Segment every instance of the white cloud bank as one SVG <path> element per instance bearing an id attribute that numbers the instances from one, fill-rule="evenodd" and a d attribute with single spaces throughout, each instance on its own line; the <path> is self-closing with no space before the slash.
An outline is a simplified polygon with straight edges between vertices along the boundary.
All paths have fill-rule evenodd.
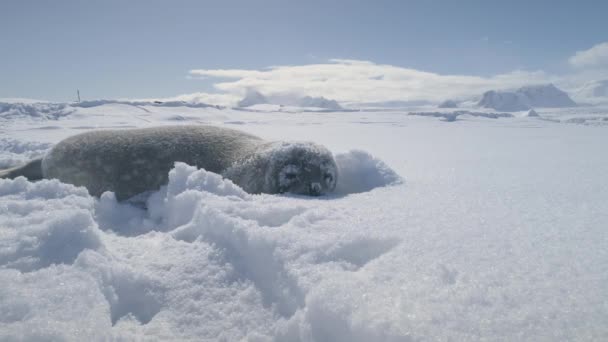
<path id="1" fill-rule="evenodd" d="M 569 59 L 569 63 L 573 66 L 578 68 L 595 67 L 601 67 L 603 66 L 608 67 L 608 42 L 604 42 L 591 47 L 590 49 L 576 52 L 574 56 Z"/>
<path id="2" fill-rule="evenodd" d="M 608 78 L 608 41 L 596 45 L 587 50 L 577 52 L 567 60 L 574 69 L 559 75 L 548 74 L 543 71 L 526 71 L 518 70 L 488 77 L 461 75 L 446 75 L 368 61 L 345 59 L 332 59 L 322 63 L 303 65 L 274 66 L 260 70 L 238 69 L 195 69 L 189 71 L 189 78 L 216 79 L 214 87 L 218 90 L 218 94 L 199 93 L 179 96 L 173 99 L 190 100 L 230 106 L 235 105 L 248 91 L 253 89 L 268 97 L 295 96 L 322 97 L 338 101 L 342 104 L 398 101 L 413 102 L 425 101 L 438 103 L 448 99 L 466 100 L 479 98 L 486 90 L 512 90 L 523 86 L 553 83 L 572 94 L 579 100 L 587 100 L 587 96 L 582 96 L 579 89 L 588 83 Z"/>
<path id="3" fill-rule="evenodd" d="M 551 82 L 550 77 L 541 71 L 530 72 L 526 71 L 516 71 L 491 77 L 485 77 L 458 75 L 443 75 L 390 65 L 373 63 L 369 61 L 338 59 L 333 59 L 325 63 L 294 66 L 276 66 L 261 70 L 229 69 L 197 69 L 189 71 L 192 77 L 227 79 L 214 84 L 215 88 L 226 94 L 244 95 L 248 89 L 255 89 L 265 95 L 296 94 L 303 96 L 323 96 L 343 103 L 356 102 L 413 101 L 426 101 L 437 102 L 450 98 L 466 98 L 478 95 L 489 89 L 514 88 L 529 84 Z"/>

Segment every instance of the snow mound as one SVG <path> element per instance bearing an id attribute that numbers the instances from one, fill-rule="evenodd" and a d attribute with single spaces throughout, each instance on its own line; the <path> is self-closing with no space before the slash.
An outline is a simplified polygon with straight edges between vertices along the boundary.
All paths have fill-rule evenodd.
<path id="1" fill-rule="evenodd" d="M 109 340 L 115 339 L 110 329 L 112 325 L 124 320 L 147 324 L 160 310 L 160 302 L 164 289 L 154 276 L 136 271 L 114 256 L 107 249 L 107 236 L 98 228 L 95 215 L 96 200 L 88 195 L 86 189 L 61 183 L 55 180 L 43 180 L 32 184 L 22 177 L 11 180 L 0 179 L 0 279 L 3 285 L 0 291 L 0 323 L 0 340 L 90 340 L 102 337 Z"/>
<path id="2" fill-rule="evenodd" d="M 23 141 L 9 138 L 0 138 L 0 151 L 3 151 L 0 155 L 0 169 L 4 169 L 24 164 L 32 159 L 43 156 L 52 145 L 53 144 L 47 143 Z"/>
<path id="3" fill-rule="evenodd" d="M 398 175 L 382 161 L 374 157 L 365 151 L 358 150 L 354 150 L 347 153 L 337 154 L 335 157 L 339 172 L 338 182 L 335 191 L 338 194 L 344 194 L 366 192 L 378 187 L 402 183 L 402 178 Z"/>
<path id="4" fill-rule="evenodd" d="M 46 267 L 52 264 L 71 264 L 83 249 L 97 249 L 102 246 L 96 225 L 90 213 L 93 206 L 93 200 L 85 189 L 61 183 L 56 180 L 44 180 L 34 183 L 29 182 L 23 177 L 19 177 L 14 180 L 0 179 L 0 226 L 2 230 L 0 237 L 0 267 L 8 267 L 17 269 L 21 271 L 31 271 Z M 52 215 L 48 214 L 52 209 Z"/>
<path id="5" fill-rule="evenodd" d="M 546 85 L 526 86 L 514 91 L 496 91 L 492 90 L 484 93 L 482 98 L 478 103 L 479 106 L 502 111 L 520 111 L 527 110 L 533 107 L 543 107 L 552 108 L 573 107 L 577 104 L 563 91 L 551 84 Z"/>
<path id="6" fill-rule="evenodd" d="M 74 109 L 69 104 L 63 103 L 6 103 L 0 102 L 0 120 L 14 120 L 20 118 L 28 118 L 48 120 L 55 120 L 68 115 L 74 112 Z"/>

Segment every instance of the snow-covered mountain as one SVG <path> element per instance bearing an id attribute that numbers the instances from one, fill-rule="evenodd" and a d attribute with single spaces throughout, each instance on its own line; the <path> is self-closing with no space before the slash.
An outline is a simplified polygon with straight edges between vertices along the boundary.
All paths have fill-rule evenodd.
<path id="1" fill-rule="evenodd" d="M 262 94 L 259 92 L 255 90 L 249 90 L 241 101 L 239 101 L 237 105 L 240 107 L 247 107 L 259 104 L 267 104 L 268 102 L 267 98 Z"/>
<path id="2" fill-rule="evenodd" d="M 329 99 L 322 97 L 314 97 L 306 96 L 298 100 L 298 106 L 303 107 L 312 107 L 328 109 L 337 110 L 343 109 L 342 108 L 337 101 Z"/>
<path id="3" fill-rule="evenodd" d="M 482 98 L 477 104 L 482 107 L 491 108 L 502 111 L 521 111 L 536 107 L 558 108 L 567 107 L 573 107 L 577 104 L 571 99 L 567 93 L 559 89 L 552 84 L 528 86 L 520 88 L 515 91 L 496 91 L 492 90 L 484 93 Z"/>
<path id="4" fill-rule="evenodd" d="M 501 91 L 496 91 L 492 90 L 484 93 L 482 99 L 478 103 L 479 106 L 487 108 L 492 108 L 499 111 L 521 111 L 529 109 L 530 107 L 528 99 L 522 94 L 517 92 Z"/>
<path id="5" fill-rule="evenodd" d="M 338 102 L 324 97 L 316 97 L 306 96 L 302 97 L 294 95 L 284 95 L 266 96 L 256 90 L 249 90 L 243 99 L 237 103 L 239 107 L 248 107 L 261 104 L 268 104 L 301 107 L 312 107 L 333 110 L 338 110 L 342 109 Z"/>
<path id="6" fill-rule="evenodd" d="M 567 93 L 559 89 L 552 84 L 547 84 L 545 85 L 526 86 L 517 90 L 517 92 L 525 96 L 529 101 L 530 107 L 562 108 L 565 107 L 575 107 L 577 104 L 571 99 Z"/>

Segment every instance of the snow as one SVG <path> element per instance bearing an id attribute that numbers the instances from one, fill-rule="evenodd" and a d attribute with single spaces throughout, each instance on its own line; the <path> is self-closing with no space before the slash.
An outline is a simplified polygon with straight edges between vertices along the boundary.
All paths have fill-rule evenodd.
<path id="1" fill-rule="evenodd" d="M 35 118 L 37 117 L 45 119 L 56 119 L 70 114 L 75 110 L 68 104 L 40 103 L 4 103 L 0 102 L 0 120 L 4 120 L 22 117 L 31 117 Z"/>
<path id="2" fill-rule="evenodd" d="M 452 100 L 446 100 L 442 102 L 438 105 L 438 108 L 456 108 L 458 107 L 458 103 L 456 101 Z"/>
<path id="3" fill-rule="evenodd" d="M 514 91 L 489 91 L 484 94 L 478 105 L 482 107 L 491 108 L 501 111 L 520 111 L 538 107 L 554 108 L 569 107 L 575 107 L 576 103 L 564 92 L 557 88 L 551 83 L 546 85 L 526 86 Z"/>
<path id="4" fill-rule="evenodd" d="M 575 107 L 576 103 L 571 99 L 567 93 L 559 89 L 552 84 L 546 84 L 548 85 L 525 86 L 517 90 L 517 92 L 522 94 L 528 99 L 530 106 L 535 107 L 557 108 L 566 107 Z"/>
<path id="5" fill-rule="evenodd" d="M 240 107 L 249 107 L 268 104 L 275 105 L 282 107 L 284 106 L 306 108 L 317 108 L 335 111 L 342 109 L 342 108 L 337 101 L 321 97 L 301 96 L 290 94 L 285 94 L 266 96 L 254 89 L 249 89 L 243 99 L 239 101 L 237 105 Z"/>
<path id="6" fill-rule="evenodd" d="M 10 168 L 11 167 L 24 164 L 30 160 L 38 157 L 42 157 L 45 153 L 53 144 L 46 143 L 22 141 L 8 138 L 0 138 L 0 149 L 2 152 L 0 155 L 0 169 Z"/>
<path id="7" fill-rule="evenodd" d="M 321 108 L 332 110 L 339 110 L 342 108 L 337 101 L 324 98 L 325 97 L 315 97 L 305 96 L 298 100 L 298 105 L 302 107 L 306 107 Z"/>
<path id="8" fill-rule="evenodd" d="M 492 108 L 496 110 L 505 111 L 520 111 L 529 109 L 530 107 L 528 100 L 523 94 L 516 92 L 499 91 L 495 91 L 491 90 L 484 93 L 482 98 L 477 105 L 487 108 Z"/>
<path id="9" fill-rule="evenodd" d="M 266 104 L 269 102 L 268 101 L 264 95 L 257 91 L 252 89 L 251 89 L 249 90 L 248 90 L 245 96 L 242 100 L 238 102 L 238 106 L 241 107 L 247 107 L 259 104 Z"/>
<path id="10" fill-rule="evenodd" d="M 137 202 L 118 202 L 111 192 L 94 199 L 84 189 L 49 179 L 32 183 L 20 178 L 0 182 L 0 340 L 365 341 L 462 340 L 603 340 L 608 334 L 608 251 L 608 225 L 607 142 L 608 107 L 535 108 L 539 118 L 466 108 L 440 110 L 417 107 L 390 110 L 307 112 L 248 111 L 211 107 L 167 106 L 109 101 L 90 106 L 34 104 L 30 107 L 13 107 L 13 114 L 1 117 L 0 162 L 6 167 L 41 155 L 60 139 L 91 129 L 141 127 L 177 124 L 209 124 L 240 129 L 270 140 L 314 141 L 331 149 L 339 168 L 337 191 L 328 196 L 250 195 L 219 175 L 177 162 L 166 186 Z M 454 122 L 437 120 L 453 116 Z"/>

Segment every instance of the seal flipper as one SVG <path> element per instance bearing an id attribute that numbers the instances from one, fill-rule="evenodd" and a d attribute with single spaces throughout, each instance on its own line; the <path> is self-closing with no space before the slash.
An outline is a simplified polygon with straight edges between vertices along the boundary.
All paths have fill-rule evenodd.
<path id="1" fill-rule="evenodd" d="M 39 159 L 34 159 L 25 164 L 21 166 L 16 167 L 4 170 L 0 170 L 0 178 L 6 178 L 13 179 L 20 176 L 24 176 L 31 181 L 35 180 L 39 180 L 43 178 L 41 161 L 42 163 L 42 158 L 37 158 Z"/>

